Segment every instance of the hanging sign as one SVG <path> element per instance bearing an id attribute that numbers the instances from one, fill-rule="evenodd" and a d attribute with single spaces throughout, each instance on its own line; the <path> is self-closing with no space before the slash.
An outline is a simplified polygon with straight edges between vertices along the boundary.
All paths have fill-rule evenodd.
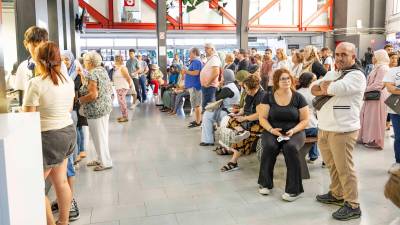
<path id="1" fill-rule="evenodd" d="M 135 0 L 124 0 L 124 6 L 133 7 L 135 6 Z"/>

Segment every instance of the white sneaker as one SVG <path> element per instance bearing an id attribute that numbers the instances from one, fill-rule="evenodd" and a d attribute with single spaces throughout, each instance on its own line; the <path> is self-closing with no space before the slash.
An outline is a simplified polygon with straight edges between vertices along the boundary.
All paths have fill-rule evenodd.
<path id="1" fill-rule="evenodd" d="M 243 131 L 241 134 L 237 135 L 233 138 L 233 142 L 236 143 L 237 143 L 246 139 L 250 137 L 250 132 L 248 131 Z"/>
<path id="2" fill-rule="evenodd" d="M 399 170 L 400 170 L 400 163 L 394 163 L 391 167 L 388 172 L 390 173 L 394 173 Z"/>
<path id="3" fill-rule="evenodd" d="M 259 187 L 259 193 L 263 195 L 269 195 L 270 193 L 270 189 L 262 187 Z"/>
<path id="4" fill-rule="evenodd" d="M 292 202 L 300 198 L 301 197 L 301 193 L 297 194 L 291 194 L 285 193 L 282 195 L 282 199 L 289 202 Z"/>

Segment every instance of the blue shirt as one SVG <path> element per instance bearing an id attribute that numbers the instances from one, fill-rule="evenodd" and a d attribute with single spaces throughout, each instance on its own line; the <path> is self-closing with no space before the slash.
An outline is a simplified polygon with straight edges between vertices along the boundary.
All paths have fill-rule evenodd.
<path id="1" fill-rule="evenodd" d="M 179 74 L 177 73 L 173 74 L 170 74 L 169 79 L 169 80 L 168 84 L 172 84 L 176 85 L 178 82 Z"/>
<path id="2" fill-rule="evenodd" d="M 199 74 L 194 76 L 194 75 L 185 74 L 185 88 L 194 88 L 198 90 L 200 90 L 201 89 L 200 76 Z M 203 66 L 201 61 L 199 60 L 201 59 L 192 59 L 188 69 L 188 71 L 197 71 L 195 70 L 201 71 L 202 67 Z"/>

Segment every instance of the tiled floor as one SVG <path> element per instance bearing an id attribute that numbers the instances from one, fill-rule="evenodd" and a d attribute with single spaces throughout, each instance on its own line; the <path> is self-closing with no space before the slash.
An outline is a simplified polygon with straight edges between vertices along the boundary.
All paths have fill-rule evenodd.
<path id="1" fill-rule="evenodd" d="M 358 146 L 354 156 L 359 177 L 360 198 L 363 215 L 361 219 L 348 222 L 338 222 L 333 220 L 330 215 L 338 207 L 319 204 L 314 200 L 315 195 L 326 191 L 329 184 L 328 170 L 321 168 L 320 163 L 310 166 L 311 180 L 304 180 L 305 193 L 302 198 L 292 203 L 283 202 L 280 198 L 284 187 L 285 167 L 282 159 L 278 160 L 276 168 L 276 187 L 270 196 L 262 196 L 257 193 L 258 162 L 254 155 L 242 158 L 240 162 L 241 170 L 229 173 L 220 173 L 219 168 L 230 158 L 218 156 L 209 148 L 198 146 L 200 135 L 200 128 L 190 130 L 186 128 L 189 119 L 173 117 L 160 113 L 154 106 L 154 102 L 137 106 L 130 123 L 120 124 L 114 121 L 118 114 L 118 109 L 114 110 L 110 122 L 110 143 L 114 166 L 112 170 L 100 172 L 93 172 L 81 164 L 77 180 L 75 196 L 81 209 L 81 218 L 71 225 L 95 224 L 100 225 L 271 225 L 291 225 L 350 224 L 375 225 L 400 224 L 400 211 L 383 196 L 383 187 L 388 178 L 387 170 L 393 161 L 392 140 L 388 135 L 385 149 L 381 151 L 371 150 Z"/>

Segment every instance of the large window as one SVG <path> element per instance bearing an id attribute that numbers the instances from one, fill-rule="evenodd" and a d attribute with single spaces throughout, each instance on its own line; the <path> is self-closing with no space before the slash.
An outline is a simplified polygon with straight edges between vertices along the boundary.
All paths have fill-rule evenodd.
<path id="1" fill-rule="evenodd" d="M 400 0 L 393 0 L 393 15 L 400 13 Z"/>

